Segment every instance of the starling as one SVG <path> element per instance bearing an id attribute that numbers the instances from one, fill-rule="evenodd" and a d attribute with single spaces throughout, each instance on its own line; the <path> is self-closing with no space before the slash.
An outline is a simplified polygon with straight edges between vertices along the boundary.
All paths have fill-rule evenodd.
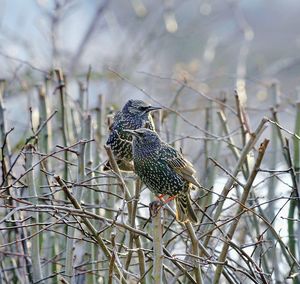
<path id="1" fill-rule="evenodd" d="M 123 109 L 115 114 L 113 123 L 111 124 L 109 137 L 106 143 L 106 145 L 110 146 L 115 157 L 117 163 L 121 170 L 133 170 L 132 161 L 132 135 L 123 131 L 125 129 L 134 130 L 140 128 L 148 128 L 152 130 L 155 129 L 153 121 L 150 112 L 155 110 L 162 109 L 159 107 L 155 107 L 147 104 L 141 100 L 130 100 L 124 105 Z M 108 170 L 110 167 L 109 162 L 104 166 L 104 170 Z"/>
<path id="2" fill-rule="evenodd" d="M 176 217 L 179 222 L 185 222 L 189 221 L 196 224 L 198 221 L 195 213 L 191 205 L 190 195 L 189 193 L 192 186 L 201 187 L 200 185 L 194 176 L 195 170 L 192 164 L 188 161 L 174 148 L 161 140 L 157 133 L 151 130 L 143 128 L 134 130 L 126 130 L 126 132 L 130 133 L 134 136 L 133 143 L 133 157 L 135 172 L 150 190 L 156 195 L 168 195 L 175 198 L 176 210 Z"/>

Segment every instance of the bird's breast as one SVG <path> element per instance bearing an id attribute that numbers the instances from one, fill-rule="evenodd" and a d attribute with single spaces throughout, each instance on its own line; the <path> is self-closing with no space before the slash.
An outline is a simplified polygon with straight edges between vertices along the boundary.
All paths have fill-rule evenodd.
<path id="1" fill-rule="evenodd" d="M 170 169 L 164 162 L 159 162 L 159 159 L 141 159 L 137 161 L 135 159 L 134 161 L 136 174 L 137 173 L 141 179 L 145 184 L 153 193 L 158 194 L 162 194 L 175 195 L 179 192 L 184 188 L 186 182 L 175 172 Z"/>

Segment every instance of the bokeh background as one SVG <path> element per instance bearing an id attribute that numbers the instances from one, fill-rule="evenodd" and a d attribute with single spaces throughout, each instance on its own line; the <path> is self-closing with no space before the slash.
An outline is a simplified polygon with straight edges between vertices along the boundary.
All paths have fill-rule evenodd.
<path id="1" fill-rule="evenodd" d="M 139 88 L 166 106 L 170 106 L 182 82 L 186 79 L 189 87 L 184 89 L 179 98 L 178 110 L 185 114 L 198 125 L 204 118 L 194 113 L 206 107 L 208 101 L 204 95 L 215 99 L 219 98 L 233 101 L 234 89 L 238 91 L 241 99 L 253 117 L 253 126 L 276 103 L 268 91 L 271 82 L 277 79 L 280 83 L 281 97 L 277 99 L 277 103 L 281 103 L 281 112 L 285 121 L 289 121 L 289 108 L 297 98 L 296 91 L 298 85 L 300 36 L 297 28 L 300 23 L 298 12 L 300 4 L 298 0 L 280 1 L 205 1 L 177 1 L 173 0 L 159 1 L 132 0 L 128 1 L 25 1 L 19 0 L 9 1 L 1 0 L 0 42 L 0 76 L 8 80 L 7 96 L 6 101 L 9 106 L 7 114 L 15 127 L 19 127 L 20 132 L 28 113 L 27 95 L 33 94 L 35 85 L 43 81 L 46 73 L 53 68 L 62 68 L 68 77 L 70 97 L 78 98 L 77 85 L 78 80 L 84 81 L 90 67 L 92 72 L 89 87 L 89 104 L 94 107 L 97 103 L 97 95 L 101 93 L 107 102 L 114 104 L 118 109 L 130 98 L 142 98 L 151 101 Z M 129 82 L 120 79 L 114 72 L 126 77 Z M 186 126 L 183 134 L 189 135 L 191 130 Z"/>
<path id="2" fill-rule="evenodd" d="M 87 71 L 89 64 L 99 77 L 94 80 L 99 91 L 106 93 L 108 81 L 100 80 L 109 75 L 108 68 L 113 69 L 129 76 L 142 87 L 149 89 L 150 93 L 167 103 L 172 93 L 172 78 L 187 78 L 201 90 L 208 94 L 217 96 L 219 91 L 227 90 L 230 94 L 236 87 L 241 91 L 245 88 L 252 103 L 256 98 L 262 101 L 267 99 L 266 95 L 261 94 L 268 80 L 276 78 L 281 82 L 282 91 L 286 100 L 298 84 L 299 53 L 300 41 L 298 28 L 300 20 L 298 15 L 299 1 L 295 0 L 282 1 L 278 0 L 270 1 L 255 0 L 251 1 L 195 1 L 191 0 L 183 1 L 170 0 L 162 1 L 145 1 L 141 0 L 119 1 L 29 1 L 16 0 L 10 1 L 2 0 L 0 29 L 1 43 L 1 76 L 9 78 L 13 70 L 16 76 L 24 73 L 37 79 L 43 75 L 37 70 L 46 71 L 54 67 L 62 67 L 66 73 L 79 77 Z M 120 99 L 124 102 L 134 91 L 129 92 L 124 85 L 124 89 L 110 95 L 110 99 L 116 101 Z M 169 79 L 165 83 L 142 72 Z M 35 68 L 29 68 L 27 62 Z"/>
<path id="3" fill-rule="evenodd" d="M 130 98 L 141 98 L 153 103 L 153 98 L 166 107 L 174 107 L 175 97 L 183 82 L 188 82 L 176 100 L 176 110 L 197 125 L 203 125 L 203 110 L 210 105 L 208 98 L 225 100 L 234 106 L 234 90 L 238 92 L 241 100 L 251 117 L 251 123 L 254 127 L 262 117 L 268 114 L 270 107 L 280 104 L 279 113 L 282 119 L 281 123 L 288 126 L 293 117 L 293 104 L 297 99 L 297 88 L 298 84 L 300 36 L 298 29 L 300 22 L 298 11 L 300 4 L 297 0 L 283 1 L 216 1 L 177 1 L 173 0 L 159 1 L 132 0 L 128 1 L 43 1 L 1 0 L 0 40 L 0 76 L 8 81 L 6 95 L 8 126 L 14 126 L 19 134 L 27 130 L 28 108 L 35 105 L 35 86 L 43 82 L 45 75 L 54 68 L 61 68 L 68 78 L 69 96 L 78 100 L 78 81 L 84 81 L 90 68 L 88 107 L 94 107 L 98 104 L 97 95 L 102 94 L 108 104 L 113 104 L 117 110 Z M 195 135 L 195 129 L 179 119 L 179 128 L 182 135 Z M 267 90 L 275 79 L 280 83 L 280 95 L 276 98 Z M 20 138 L 16 133 L 15 143 Z M 197 130 L 197 136 L 204 134 Z"/>

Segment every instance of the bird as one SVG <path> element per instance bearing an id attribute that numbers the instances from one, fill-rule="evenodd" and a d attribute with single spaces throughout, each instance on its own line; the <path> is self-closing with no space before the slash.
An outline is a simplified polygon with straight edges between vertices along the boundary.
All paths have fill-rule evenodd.
<path id="1" fill-rule="evenodd" d="M 132 159 L 133 161 L 132 150 L 132 135 L 129 134 L 123 131 L 123 129 L 127 129 L 132 130 L 140 128 L 148 128 L 155 131 L 154 123 L 152 119 L 151 112 L 157 110 L 161 109 L 161 107 L 153 106 L 150 105 L 141 100 L 129 99 L 123 107 L 122 110 L 117 112 L 114 117 L 113 122 L 109 128 L 110 130 L 109 136 L 106 145 L 110 147 L 113 153 L 120 170 L 129 171 L 133 171 Z M 104 167 L 104 171 L 110 170 L 110 165 L 108 161 Z"/>
<path id="2" fill-rule="evenodd" d="M 156 195 L 160 198 L 165 195 L 169 195 L 171 197 L 167 200 L 175 199 L 176 209 L 176 219 L 180 222 L 185 223 L 189 221 L 196 224 L 199 222 L 195 212 L 192 207 L 190 196 L 190 189 L 196 187 L 201 188 L 200 184 L 194 176 L 196 172 L 193 166 L 188 160 L 184 158 L 182 154 L 170 145 L 163 141 L 161 139 L 158 134 L 150 129 L 140 128 L 141 129 L 129 130 L 124 131 L 133 135 L 133 144 L 132 149 L 135 173 L 139 176 L 142 182 Z"/>

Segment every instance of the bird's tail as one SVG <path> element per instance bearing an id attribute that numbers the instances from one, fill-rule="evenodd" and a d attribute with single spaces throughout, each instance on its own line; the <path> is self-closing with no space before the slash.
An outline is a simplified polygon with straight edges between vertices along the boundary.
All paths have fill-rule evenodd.
<path id="1" fill-rule="evenodd" d="M 178 194 L 175 199 L 176 209 L 176 217 L 177 221 L 185 223 L 185 222 L 190 221 L 190 222 L 195 224 L 198 223 L 198 219 L 192 207 L 191 202 L 190 196 L 189 194 L 189 190 L 188 190 Z"/>

